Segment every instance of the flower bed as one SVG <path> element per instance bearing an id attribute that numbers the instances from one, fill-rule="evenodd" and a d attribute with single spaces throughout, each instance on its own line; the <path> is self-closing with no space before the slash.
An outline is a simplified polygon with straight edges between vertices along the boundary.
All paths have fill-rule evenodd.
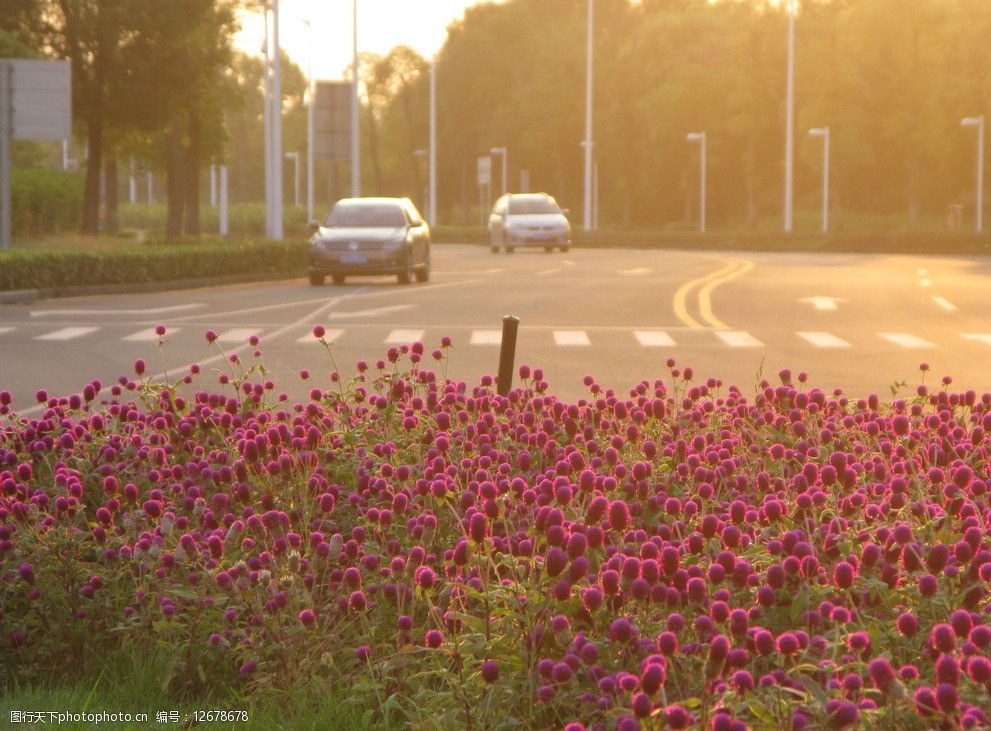
<path id="1" fill-rule="evenodd" d="M 8 393 L 0 397 L 0 636 L 9 646 L 0 657 L 4 686 L 93 671 L 119 654 L 167 650 L 175 660 L 161 678 L 177 694 L 226 698 L 334 687 L 376 722 L 425 728 L 860 728 L 986 727 L 991 687 L 989 445 L 991 394 L 953 393 L 949 383 L 888 404 L 819 391 L 787 372 L 751 396 L 670 363 L 666 379 L 638 384 L 627 396 L 604 391 L 588 376 L 589 397 L 569 404 L 552 397 L 539 369 L 520 368 L 521 387 L 498 397 L 490 377 L 475 386 L 445 380 L 427 366 L 446 368 L 449 340 L 430 354 L 419 344 L 393 349 L 377 364 L 359 363 L 356 380 L 315 385 L 306 403 L 291 404 L 267 377 L 257 349 L 249 361 L 227 358 L 227 370 L 209 376 L 196 367 L 174 388 L 144 380 L 145 364 L 109 388 L 95 381 L 68 399 L 37 395 L 48 408 L 39 419 L 16 418 Z"/>

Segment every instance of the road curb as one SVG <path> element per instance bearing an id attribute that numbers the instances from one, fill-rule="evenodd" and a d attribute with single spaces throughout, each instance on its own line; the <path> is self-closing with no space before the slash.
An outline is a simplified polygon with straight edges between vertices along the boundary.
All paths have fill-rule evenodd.
<path id="1" fill-rule="evenodd" d="M 255 275 L 236 275 L 203 279 L 172 280 L 159 282 L 125 283 L 119 284 L 12 290 L 0 292 L 0 304 L 23 304 L 48 299 L 97 295 L 128 294 L 167 291 L 259 282 L 273 281 L 302 278 L 303 274 L 281 272 Z"/>

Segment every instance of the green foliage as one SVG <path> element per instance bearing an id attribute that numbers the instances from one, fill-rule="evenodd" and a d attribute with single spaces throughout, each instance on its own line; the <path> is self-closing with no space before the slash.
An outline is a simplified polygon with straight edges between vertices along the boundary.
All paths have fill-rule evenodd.
<path id="1" fill-rule="evenodd" d="M 726 2 L 600 0 L 595 7 L 595 153 L 599 168 L 602 224 L 625 228 L 655 228 L 697 220 L 698 149 L 684 140 L 687 131 L 708 131 L 708 215 L 712 227 L 753 228 L 770 215 L 781 225 L 785 117 L 786 19 L 780 3 L 757 0 Z M 839 212 L 903 213 L 910 228 L 943 228 L 950 204 L 963 204 L 965 228 L 974 220 L 974 133 L 959 127 L 961 117 L 991 113 L 991 71 L 984 41 L 991 32 L 991 4 L 977 0 L 824 0 L 800 3 L 796 39 L 795 203 L 811 210 L 820 202 L 822 142 L 807 137 L 809 127 L 829 126 L 832 133 L 832 205 Z M 531 190 L 547 190 L 575 212 L 582 206 L 585 69 L 585 2 L 515 1 L 474 5 L 451 28 L 437 65 L 440 210 L 444 222 L 472 222 L 477 199 L 475 160 L 495 145 L 509 147 L 509 189 L 517 188 L 520 169 L 529 170 Z M 370 192 L 416 196 L 412 150 L 426 146 L 428 79 L 423 71 L 410 76 L 407 85 L 377 85 L 372 71 L 366 74 L 376 124 L 363 130 L 365 188 Z M 796 221 L 796 230 L 815 231 L 816 219 Z M 373 155 L 373 134 L 381 141 Z"/>
<path id="2" fill-rule="evenodd" d="M 991 251 L 991 237 L 960 232 L 886 231 L 847 231 L 828 234 L 800 233 L 789 236 L 776 231 L 722 231 L 703 234 L 693 231 L 626 229 L 614 228 L 586 233 L 575 229 L 572 234 L 572 246 L 617 247 L 736 251 L 768 251 L 913 254 L 926 255 L 988 255 Z M 434 243 L 456 243 L 489 244 L 488 231 L 478 226 L 436 226 L 430 231 Z"/>
<path id="3" fill-rule="evenodd" d="M 299 276 L 305 272 L 307 247 L 301 244 L 269 243 L 235 243 L 220 242 L 179 245 L 154 245 L 116 250 L 72 251 L 16 250 L 0 254 L 0 291 L 7 290 L 158 282 L 241 275 L 274 275 Z"/>
<path id="4" fill-rule="evenodd" d="M 228 213 L 228 222 L 230 234 L 235 237 L 260 238 L 265 236 L 265 208 L 263 203 L 237 203 L 230 205 Z M 120 211 L 121 227 L 161 232 L 165 227 L 166 207 L 162 204 L 150 205 L 138 203 L 122 205 Z M 283 211 L 284 221 L 284 231 L 287 239 L 301 239 L 308 238 L 309 230 L 305 209 L 286 206 Z M 203 207 L 200 214 L 202 230 L 206 232 L 216 232 L 219 227 L 219 209 L 215 207 Z"/>
<path id="5" fill-rule="evenodd" d="M 24 237 L 41 234 L 49 234 L 77 227 L 82 208 L 83 182 L 80 176 L 51 169 L 36 168 L 32 169 L 16 169 L 11 172 L 11 194 L 12 228 L 15 237 Z"/>

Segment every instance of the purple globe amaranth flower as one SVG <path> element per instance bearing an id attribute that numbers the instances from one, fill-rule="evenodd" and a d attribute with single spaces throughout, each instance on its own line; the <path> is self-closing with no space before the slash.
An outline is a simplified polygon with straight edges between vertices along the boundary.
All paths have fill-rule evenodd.
<path id="1" fill-rule="evenodd" d="M 309 627 L 315 623 L 316 619 L 316 613 L 311 609 L 304 609 L 299 614 L 299 620 L 304 626 Z"/>
<path id="2" fill-rule="evenodd" d="M 691 714 L 683 706 L 676 704 L 672 704 L 665 707 L 664 712 L 665 723 L 672 729 L 683 729 L 688 727 L 693 721 Z"/>
<path id="3" fill-rule="evenodd" d="M 981 685 L 985 685 L 991 682 L 991 660 L 981 656 L 973 656 L 967 659 L 966 668 L 968 677 L 974 682 Z"/>
<path id="4" fill-rule="evenodd" d="M 848 589 L 852 587 L 856 578 L 856 570 L 854 566 L 846 561 L 842 561 L 835 565 L 833 571 L 833 581 L 836 586 L 842 589 Z"/>
<path id="5" fill-rule="evenodd" d="M 930 644 L 939 651 L 946 653 L 952 653 L 956 648 L 956 634 L 952 626 L 948 624 L 937 624 L 932 629 L 930 633 Z"/>
<path id="6" fill-rule="evenodd" d="M 18 569 L 18 573 L 23 581 L 29 584 L 35 584 L 36 576 L 34 568 L 32 564 L 28 562 L 23 562 Z"/>
<path id="7" fill-rule="evenodd" d="M 785 632 L 778 636 L 776 644 L 779 652 L 786 656 L 794 655 L 800 650 L 801 646 L 797 636 L 791 632 Z"/>
<path id="8" fill-rule="evenodd" d="M 828 716 L 828 721 L 830 728 L 843 729 L 854 726 L 860 721 L 860 711 L 857 705 L 847 701 L 832 699 L 827 702 L 826 709 Z"/>
<path id="9" fill-rule="evenodd" d="M 609 638 L 613 641 L 619 643 L 627 642 L 634 637 L 636 633 L 636 629 L 629 620 L 622 618 L 617 618 L 610 624 L 609 631 Z"/>
<path id="10" fill-rule="evenodd" d="M 441 647 L 444 641 L 444 634 L 438 630 L 434 629 L 426 632 L 424 636 L 424 645 L 432 649 L 437 649 Z"/>
<path id="11" fill-rule="evenodd" d="M 918 632 L 919 626 L 918 619 L 911 613 L 906 612 L 899 615 L 896 620 L 896 628 L 901 634 L 907 637 L 912 637 Z"/>
<path id="12" fill-rule="evenodd" d="M 948 683 L 955 686 L 959 684 L 961 675 L 961 670 L 960 663 L 955 656 L 943 654 L 937 659 L 935 667 L 937 683 Z"/>
<path id="13" fill-rule="evenodd" d="M 957 709 L 959 702 L 959 697 L 957 689 L 955 685 L 948 683 L 941 683 L 937 686 L 935 694 L 936 703 L 940 711 L 946 714 L 952 713 Z"/>
<path id="14" fill-rule="evenodd" d="M 897 681 L 896 673 L 890 661 L 886 658 L 879 657 L 871 660 L 868 664 L 868 674 L 874 687 L 884 693 L 888 693 L 892 691 Z"/>
<path id="15" fill-rule="evenodd" d="M 631 708 L 634 714 L 638 718 L 645 718 L 649 716 L 653 709 L 653 704 L 649 696 L 645 692 L 635 693 L 632 699 Z"/>
<path id="16" fill-rule="evenodd" d="M 493 660 L 486 660 L 481 665 L 481 675 L 484 681 L 490 684 L 495 682 L 499 676 L 499 666 L 497 662 Z"/>

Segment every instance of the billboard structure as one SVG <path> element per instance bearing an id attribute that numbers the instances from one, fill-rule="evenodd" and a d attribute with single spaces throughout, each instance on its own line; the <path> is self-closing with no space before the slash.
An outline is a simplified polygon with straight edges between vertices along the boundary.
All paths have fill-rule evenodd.
<path id="1" fill-rule="evenodd" d="M 351 152 L 351 114 L 353 83 L 346 81 L 317 81 L 315 85 L 314 106 L 314 159 L 323 159 L 332 163 L 343 160 L 350 160 Z"/>
<path id="2" fill-rule="evenodd" d="M 71 68 L 68 60 L 42 60 L 0 59 L 0 249 L 11 248 L 11 226 L 10 149 L 12 140 L 68 140 L 71 136 Z"/>

